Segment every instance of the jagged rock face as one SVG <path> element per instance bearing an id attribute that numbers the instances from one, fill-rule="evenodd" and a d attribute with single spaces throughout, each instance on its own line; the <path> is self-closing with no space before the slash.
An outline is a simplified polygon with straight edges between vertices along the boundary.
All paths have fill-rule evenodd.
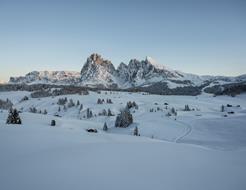
<path id="1" fill-rule="evenodd" d="M 165 89 L 171 89 L 179 87 L 195 87 L 210 83 L 212 85 L 246 81 L 246 75 L 238 77 L 225 77 L 201 76 L 179 72 L 167 68 L 163 65 L 157 64 L 155 60 L 149 57 L 141 61 L 134 59 L 130 60 L 129 64 L 121 63 L 116 70 L 113 64 L 109 61 L 104 59 L 98 54 L 93 54 L 88 57 L 81 71 L 82 72 L 56 71 L 34 71 L 20 77 L 11 77 L 9 83 L 15 84 L 18 83 L 34 84 L 38 83 L 45 84 L 51 84 L 74 85 L 107 88 L 120 88 L 143 87 L 158 89 L 160 88 Z M 164 86 L 158 84 L 166 84 Z"/>
<path id="2" fill-rule="evenodd" d="M 154 79 L 157 81 L 160 81 L 164 79 L 171 78 L 177 78 L 178 76 L 174 73 L 164 69 L 165 68 L 159 68 L 155 65 L 147 58 L 145 59 L 147 60 L 139 61 L 135 59 L 130 60 L 128 66 L 124 64 L 119 64 L 121 65 L 117 68 L 120 78 L 121 78 L 131 83 L 132 86 L 136 86 L 148 83 L 149 82 Z"/>
<path id="3" fill-rule="evenodd" d="M 130 87 L 137 86 L 149 83 L 153 80 L 158 81 L 168 78 L 173 78 L 177 77 L 175 74 L 167 70 L 158 68 L 148 59 L 141 61 L 134 59 L 130 60 L 128 65 L 121 63 L 116 70 L 111 62 L 103 59 L 100 55 L 96 54 L 92 54 L 87 60 L 83 67 L 81 71 L 81 81 L 83 85 L 88 85 L 93 86 L 93 84 L 101 85 L 108 87 L 113 84 L 117 84 L 119 88 L 120 87 Z"/>
<path id="4" fill-rule="evenodd" d="M 125 63 L 122 62 L 122 64 L 121 62 L 117 69 L 117 73 L 119 78 L 120 78 L 120 80 L 126 83 L 128 83 L 130 80 L 130 73 L 128 67 Z"/>
<path id="5" fill-rule="evenodd" d="M 92 54 L 87 60 L 83 67 L 81 71 L 81 83 L 86 85 L 90 85 L 92 86 L 96 84 L 97 85 L 102 85 L 106 87 L 112 86 L 113 85 L 117 85 L 116 75 L 117 75 L 115 68 L 111 62 L 107 60 L 104 60 L 100 55 L 96 54 Z"/>

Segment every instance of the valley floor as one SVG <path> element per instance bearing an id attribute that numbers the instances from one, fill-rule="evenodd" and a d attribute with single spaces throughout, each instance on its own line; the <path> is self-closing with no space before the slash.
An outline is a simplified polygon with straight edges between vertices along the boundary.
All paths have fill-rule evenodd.
<path id="1" fill-rule="evenodd" d="M 26 101 L 19 102 L 25 95 L 29 96 L 30 92 L 0 92 L 0 99 L 8 98 L 13 102 L 15 107 L 24 111 L 20 115 L 22 119 L 23 125 L 9 125 L 5 124 L 8 112 L 4 111 L 0 112 L 0 189 L 7 190 L 43 190 L 88 189 L 92 190 L 111 189 L 132 189 L 179 190 L 183 189 L 196 190 L 244 190 L 246 186 L 246 95 L 241 95 L 233 98 L 226 96 L 215 97 L 205 94 L 198 96 L 169 96 L 145 95 L 141 93 L 110 92 L 98 94 L 93 92 L 86 96 L 72 95 L 35 99 L 31 98 Z M 132 111 L 134 122 L 128 129 L 114 128 L 115 117 L 97 116 L 102 109 L 111 109 L 116 116 L 125 105 L 127 101 L 135 101 L 140 108 Z M 79 111 L 77 106 L 58 112 L 57 100 L 62 97 L 70 98 L 83 104 L 83 110 Z M 29 113 L 28 109 L 32 106 L 40 110 L 47 109 L 48 115 Z M 90 108 L 96 116 L 90 119 L 83 118 L 86 108 Z M 113 104 L 97 104 L 97 98 L 112 99 Z M 177 111 L 177 116 L 165 116 L 173 106 Z M 142 136 L 138 137 L 132 135 L 135 125 Z M 98 128 L 98 133 L 86 133 L 87 128 Z M 108 123 L 109 129 L 106 133 L 102 129 L 104 122 Z M 54 127 L 50 127 L 50 122 L 54 118 L 58 124 Z M 183 111 L 184 105 L 188 105 L 194 111 Z M 222 105 L 229 104 L 233 107 L 226 107 L 224 112 L 220 111 Z M 53 115 L 58 114 L 62 117 L 57 117 Z M 151 113 L 150 109 L 155 109 Z"/>

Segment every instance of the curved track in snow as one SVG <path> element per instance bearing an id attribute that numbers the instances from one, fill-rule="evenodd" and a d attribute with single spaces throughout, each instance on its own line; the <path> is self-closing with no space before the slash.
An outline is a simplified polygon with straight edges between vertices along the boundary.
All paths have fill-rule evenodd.
<path id="1" fill-rule="evenodd" d="M 185 133 L 180 136 L 176 138 L 174 142 L 179 143 L 180 143 L 181 140 L 185 137 L 189 135 L 192 131 L 192 126 L 186 123 L 180 121 L 176 121 L 187 126 L 186 127 Z"/>

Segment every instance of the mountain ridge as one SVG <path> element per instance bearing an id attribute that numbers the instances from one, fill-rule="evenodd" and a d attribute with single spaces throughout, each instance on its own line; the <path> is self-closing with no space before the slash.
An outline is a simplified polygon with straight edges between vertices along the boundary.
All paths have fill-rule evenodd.
<path id="1" fill-rule="evenodd" d="M 87 59 L 80 72 L 74 71 L 33 71 L 28 73 L 24 76 L 16 77 L 10 77 L 9 84 L 50 84 L 69 85 L 106 88 L 119 89 L 123 89 L 139 87 L 146 87 L 160 83 L 165 83 L 169 89 L 181 87 L 198 87 L 207 84 L 207 86 L 220 85 L 242 82 L 246 82 L 246 74 L 235 77 L 217 76 L 204 75 L 202 76 L 194 74 L 185 73 L 180 71 L 170 69 L 164 65 L 158 63 L 152 58 L 148 56 L 143 60 L 131 59 L 128 64 L 121 62 L 117 68 L 109 60 L 102 58 L 100 54 L 92 53 Z"/>

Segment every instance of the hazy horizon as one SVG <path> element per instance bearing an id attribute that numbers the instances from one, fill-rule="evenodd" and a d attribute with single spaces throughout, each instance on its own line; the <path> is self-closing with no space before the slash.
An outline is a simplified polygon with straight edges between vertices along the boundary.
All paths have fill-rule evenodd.
<path id="1" fill-rule="evenodd" d="M 131 58 L 142 60 L 147 56 L 153 57 L 157 62 L 175 70 L 201 75 L 213 75 L 236 76 L 246 73 L 246 2 L 242 0 L 208 1 L 196 1 L 192 0 L 182 1 L 162 1 L 156 0 L 147 2 L 138 0 L 130 1 L 95 1 L 27 1 L 10 1 L 0 0 L 0 18 L 1 22 L 0 39 L 0 66 L 0 80 L 8 81 L 9 77 L 23 75 L 34 70 L 63 70 L 80 71 L 88 56 L 93 53 L 98 53 L 104 58 L 110 60 L 117 67 L 120 62 L 128 63 Z"/>

